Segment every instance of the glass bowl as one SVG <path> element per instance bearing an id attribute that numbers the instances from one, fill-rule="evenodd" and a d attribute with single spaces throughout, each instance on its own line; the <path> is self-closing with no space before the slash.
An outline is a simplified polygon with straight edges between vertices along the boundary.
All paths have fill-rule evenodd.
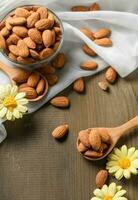
<path id="1" fill-rule="evenodd" d="M 1 48 L 0 51 L 6 60 L 7 61 L 13 66 L 18 67 L 24 68 L 25 69 L 32 70 L 36 69 L 40 67 L 46 63 L 50 62 L 59 52 L 60 51 L 63 44 L 64 36 L 64 30 L 62 22 L 56 14 L 51 10 L 46 7 L 48 11 L 52 13 L 54 16 L 56 20 L 59 24 L 61 29 L 61 38 L 59 42 L 60 42 L 58 47 L 57 49 L 50 57 L 30 63 L 23 63 L 18 61 L 14 61 L 11 59 L 9 57 Z M 9 11 L 1 20 L 1 22 L 5 21 L 5 19 L 9 16 L 11 16 L 15 9 L 19 7 L 15 7 Z M 18 6 L 23 8 L 40 7 L 45 7 L 42 5 L 25 5 L 21 6 Z"/>

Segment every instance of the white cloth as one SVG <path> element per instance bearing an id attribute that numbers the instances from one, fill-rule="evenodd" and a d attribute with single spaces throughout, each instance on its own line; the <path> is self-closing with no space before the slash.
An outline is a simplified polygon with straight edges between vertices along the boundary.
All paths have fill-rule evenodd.
<path id="1" fill-rule="evenodd" d="M 33 112 L 37 110 L 50 99 L 70 85 L 76 78 L 83 77 L 93 75 L 98 72 L 104 69 L 109 65 L 111 65 L 114 67 L 121 77 L 125 77 L 137 68 L 138 58 L 138 2 L 137 0 L 130 1 L 128 0 L 100 0 L 96 2 L 100 4 L 101 11 L 91 12 L 70 12 L 70 8 L 74 5 L 90 5 L 96 0 L 32 0 L 31 2 L 28 0 L 23 0 L 19 1 L 13 0 L 4 0 L 0 2 L 0 18 L 6 15 L 9 11 L 15 7 L 22 5 L 27 5 L 31 4 L 42 5 L 46 6 L 55 12 L 62 19 L 64 28 L 65 29 L 64 42 L 62 50 L 66 55 L 67 59 L 67 63 L 64 69 L 60 70 L 57 72 L 60 78 L 58 83 L 50 89 L 46 97 L 45 97 L 40 101 L 36 103 L 29 103 L 29 113 Z M 113 43 L 113 46 L 108 48 L 98 46 L 78 30 L 82 27 L 86 27 L 94 31 L 101 27 L 106 27 L 112 30 L 111 39 Z M 81 70 L 79 66 L 82 61 L 90 59 L 95 60 L 98 64 L 98 69 L 94 71 L 89 71 Z M 99 56 L 94 58 L 91 58 L 82 52 L 81 45 L 85 42 L 90 47 L 97 52 Z M 0 71 L 0 84 L 4 84 L 9 82 L 7 76 Z M 6 132 L 3 126 L 0 130 L 0 136 L 4 139 L 6 136 Z M 0 55 L 3 62 L 6 62 L 2 55 Z M 0 137 L 0 143 L 2 140 Z"/>

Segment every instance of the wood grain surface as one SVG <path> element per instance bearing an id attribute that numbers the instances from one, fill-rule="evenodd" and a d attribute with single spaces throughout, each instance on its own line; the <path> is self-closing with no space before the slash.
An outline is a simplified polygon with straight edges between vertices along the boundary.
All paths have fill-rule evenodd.
<path id="1" fill-rule="evenodd" d="M 96 173 L 99 169 L 104 168 L 106 160 L 98 162 L 91 162 L 86 160 L 80 156 L 76 149 L 76 140 L 79 130 L 88 128 L 89 127 L 95 127 L 106 126 L 111 127 L 119 125 L 125 122 L 138 114 L 138 71 L 136 71 L 126 79 L 119 79 L 116 84 L 110 87 L 110 92 L 108 93 L 101 91 L 98 87 L 97 83 L 103 79 L 104 75 L 103 72 L 87 80 L 86 93 L 85 95 L 78 95 L 70 89 L 66 92 L 71 100 L 71 105 L 70 109 L 62 110 L 55 108 L 50 105 L 46 105 L 37 112 L 30 116 L 26 116 L 21 120 L 11 123 L 5 123 L 8 133 L 8 138 L 0 145 L 0 200 L 88 200 L 93 196 L 92 192 L 95 188 L 95 177 Z M 138 195 L 138 176 L 134 176 L 130 181 L 122 181 L 116 183 L 123 185 L 127 190 L 127 199 L 136 200 Z M 58 125 L 63 123 L 68 123 L 70 128 L 68 137 L 62 142 L 58 142 L 53 139 L 50 132 Z M 118 145 L 126 144 L 129 146 L 135 146 L 138 150 L 138 130 L 134 130 L 133 133 L 129 136 L 122 138 Z M 110 178 L 110 182 L 116 179 Z"/>

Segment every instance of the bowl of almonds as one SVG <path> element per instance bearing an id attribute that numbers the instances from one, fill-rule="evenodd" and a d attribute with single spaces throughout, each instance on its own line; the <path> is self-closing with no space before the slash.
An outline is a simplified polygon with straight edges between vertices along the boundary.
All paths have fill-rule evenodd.
<path id="1" fill-rule="evenodd" d="M 14 9 L 7 14 L 3 19 L 0 24 L 0 48 L 3 55 L 9 60 L 12 65 L 21 67 L 29 69 L 33 69 L 37 68 L 41 65 L 50 61 L 57 55 L 60 50 L 63 43 L 63 35 L 64 31 L 63 28 L 62 23 L 58 17 L 52 11 L 45 7 L 41 6 L 23 6 Z"/>

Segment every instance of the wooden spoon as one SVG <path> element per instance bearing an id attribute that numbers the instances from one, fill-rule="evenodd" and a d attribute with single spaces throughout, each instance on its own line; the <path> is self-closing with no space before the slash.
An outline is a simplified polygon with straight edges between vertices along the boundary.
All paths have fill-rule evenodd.
<path id="1" fill-rule="evenodd" d="M 20 68 L 15 68 L 8 66 L 1 62 L 0 63 L 0 68 L 3 72 L 7 74 L 10 80 L 13 85 L 19 85 L 16 83 L 17 82 L 13 80 L 14 78 L 19 76 L 22 74 L 20 73 L 27 72 L 27 70 L 19 69 Z M 47 94 L 48 90 L 48 84 L 47 80 L 43 75 L 38 72 L 35 71 L 35 73 L 38 73 L 41 77 L 42 78 L 44 79 L 45 83 L 45 89 L 42 95 L 41 95 L 34 99 L 27 99 L 32 102 L 33 102 L 37 101 L 41 99 Z"/>
<path id="2" fill-rule="evenodd" d="M 117 127 L 111 128 L 95 128 L 93 129 L 97 129 L 99 132 L 103 130 L 104 129 L 106 129 L 111 139 L 111 144 L 108 149 L 103 156 L 97 158 L 93 158 L 86 156 L 81 153 L 86 159 L 94 161 L 96 160 L 100 160 L 104 158 L 110 153 L 111 153 L 111 152 L 116 145 L 119 139 L 127 133 L 132 129 L 138 127 L 138 116 L 135 117 L 122 125 Z M 80 141 L 79 140 L 78 138 L 77 140 L 77 146 L 78 146 Z"/>

